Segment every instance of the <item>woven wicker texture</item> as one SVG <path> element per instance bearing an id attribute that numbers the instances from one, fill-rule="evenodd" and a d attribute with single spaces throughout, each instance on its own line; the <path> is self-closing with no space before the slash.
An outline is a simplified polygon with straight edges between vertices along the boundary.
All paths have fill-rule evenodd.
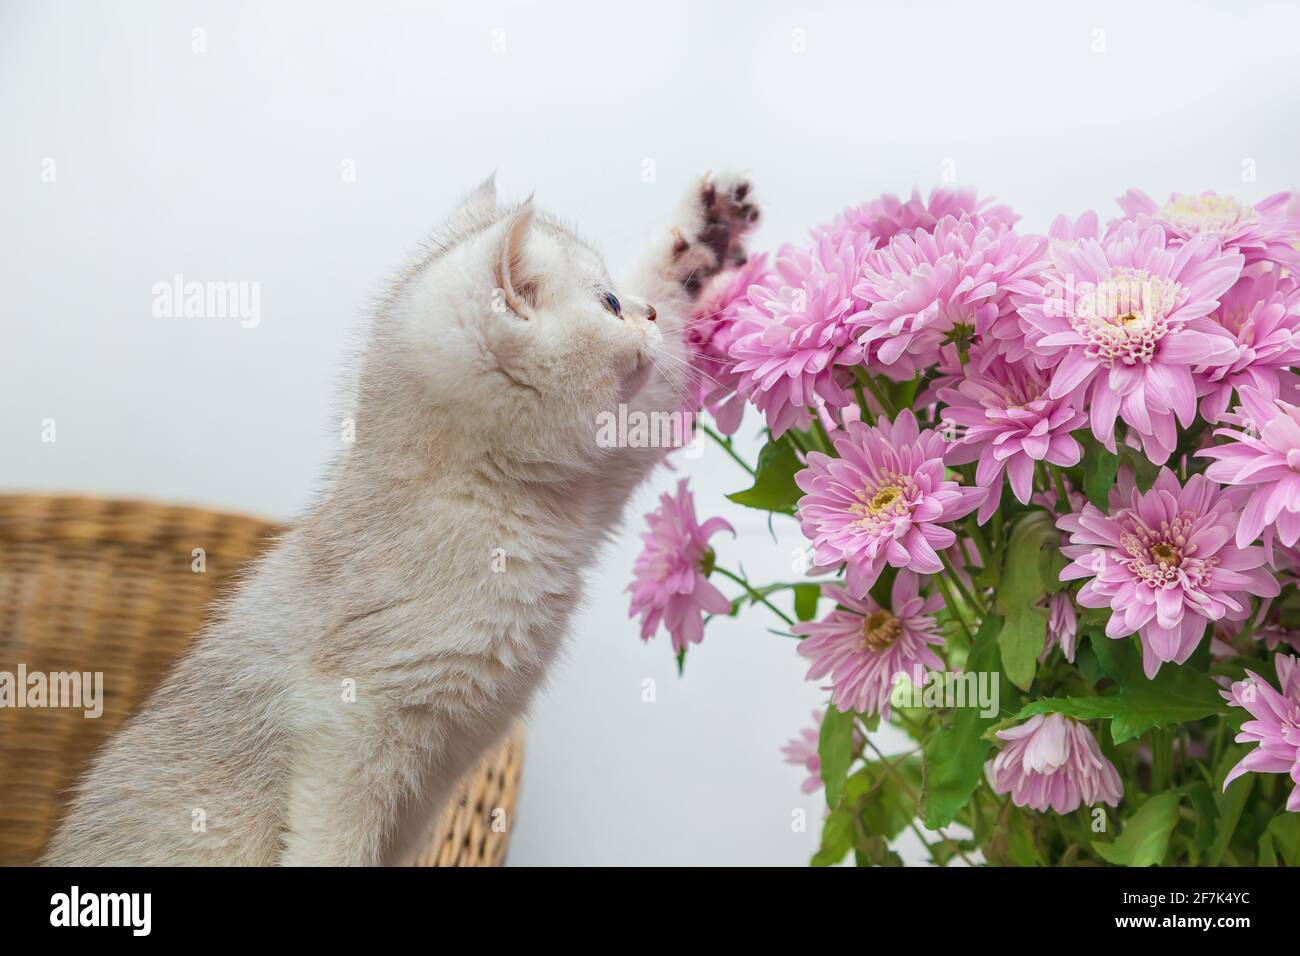
<path id="1" fill-rule="evenodd" d="M 67 793 L 99 746 L 144 699 L 196 632 L 212 599 L 230 588 L 233 576 L 269 544 L 279 527 L 256 519 L 193 508 L 66 496 L 0 496 L 0 672 L 16 674 L 21 663 L 28 672 L 103 672 L 103 716 L 87 720 L 81 708 L 0 708 L 0 866 L 34 863 L 64 811 Z M 523 737 L 519 728 L 463 782 L 417 865 L 496 866 L 504 861 L 518 791 Z M 202 548 L 206 569 L 194 571 L 195 549 Z"/>

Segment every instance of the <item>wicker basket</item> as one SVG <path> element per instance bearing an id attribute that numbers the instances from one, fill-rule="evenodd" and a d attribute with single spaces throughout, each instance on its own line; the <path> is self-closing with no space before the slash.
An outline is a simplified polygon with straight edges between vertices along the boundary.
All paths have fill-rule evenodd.
<path id="1" fill-rule="evenodd" d="M 28 672 L 103 672 L 103 715 L 87 720 L 80 708 L 0 708 L 0 866 L 34 863 L 64 811 L 68 791 L 99 746 L 142 701 L 200 627 L 205 609 L 239 569 L 266 547 L 278 527 L 256 519 L 192 508 L 65 496 L 0 496 L 0 671 L 15 675 L 21 662 Z M 518 729 L 461 784 L 460 791 L 440 822 L 433 843 L 419 856 L 416 865 L 496 866 L 504 862 L 508 830 L 493 826 L 493 810 L 505 810 L 496 818 L 513 823 L 522 755 L 522 732 Z M 203 548 L 206 571 L 194 572 L 194 548 Z"/>

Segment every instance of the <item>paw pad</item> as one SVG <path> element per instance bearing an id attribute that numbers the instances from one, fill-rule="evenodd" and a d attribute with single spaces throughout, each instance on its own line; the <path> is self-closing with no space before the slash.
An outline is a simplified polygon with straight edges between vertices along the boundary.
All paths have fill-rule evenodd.
<path id="1" fill-rule="evenodd" d="M 747 178 L 736 176 L 714 178 L 707 175 L 698 185 L 686 205 L 686 222 L 673 228 L 671 252 L 675 273 L 684 290 L 692 297 L 697 296 L 705 281 L 725 268 L 743 264 L 748 259 L 744 239 L 761 218 L 759 208 L 753 197 L 753 186 Z"/>

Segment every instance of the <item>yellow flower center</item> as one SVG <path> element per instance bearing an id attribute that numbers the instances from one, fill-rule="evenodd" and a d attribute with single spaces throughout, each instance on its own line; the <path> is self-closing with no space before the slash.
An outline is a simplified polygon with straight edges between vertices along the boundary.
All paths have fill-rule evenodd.
<path id="1" fill-rule="evenodd" d="M 908 498 L 916 493 L 916 484 L 911 476 L 895 473 L 886 473 L 874 476 L 875 480 L 855 493 L 856 500 L 850 504 L 849 509 L 857 518 L 857 524 L 864 529 L 875 531 L 887 527 L 899 516 L 907 514 L 910 507 Z"/>
<path id="2" fill-rule="evenodd" d="M 864 649 L 877 652 L 887 649 L 897 638 L 901 632 L 901 625 L 896 617 L 886 610 L 880 609 L 873 612 L 864 619 L 862 627 L 863 639 L 862 644 Z"/>
<path id="3" fill-rule="evenodd" d="M 867 511 L 872 514 L 878 514 L 886 509 L 896 501 L 903 493 L 897 485 L 887 485 L 877 491 L 867 504 Z"/>
<path id="4" fill-rule="evenodd" d="M 1177 567 L 1180 562 L 1180 556 L 1178 552 L 1171 544 L 1162 542 L 1150 547 L 1151 554 L 1157 563 L 1166 568 Z"/>
<path id="5" fill-rule="evenodd" d="M 1128 365 L 1149 363 L 1154 357 L 1157 343 L 1168 331 L 1167 318 L 1177 307 L 1182 290 L 1178 283 L 1168 278 L 1152 275 L 1143 270 L 1117 269 L 1107 278 L 1096 284 L 1086 283 L 1080 285 L 1075 311 L 1070 320 L 1072 327 L 1088 341 L 1088 353 L 1110 368 L 1116 362 Z"/>
<path id="6" fill-rule="evenodd" d="M 1157 215 L 1181 231 L 1194 234 L 1220 232 L 1242 221 L 1258 217 L 1252 206 L 1244 206 L 1235 198 L 1223 196 L 1208 196 L 1180 195 L 1160 209 Z"/>

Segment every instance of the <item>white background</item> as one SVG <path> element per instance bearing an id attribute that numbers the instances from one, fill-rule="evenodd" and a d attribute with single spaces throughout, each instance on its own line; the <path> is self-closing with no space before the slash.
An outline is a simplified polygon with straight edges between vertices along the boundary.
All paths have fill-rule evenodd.
<path id="1" fill-rule="evenodd" d="M 1013 204 L 1037 230 L 1057 211 L 1116 213 L 1112 198 L 1133 184 L 1162 199 L 1169 191 L 1212 188 L 1251 200 L 1300 184 L 1300 6 L 1285 3 L 897 4 L 509 3 L 30 3 L 0 2 L 0 317 L 0 489 L 81 491 L 176 500 L 288 519 L 302 507 L 339 434 L 329 404 L 350 337 L 384 276 L 465 190 L 497 168 L 501 185 L 579 223 L 618 270 L 694 176 L 707 169 L 749 168 L 768 207 L 757 246 L 774 247 L 851 202 L 940 183 L 945 172 Z M 665 637 L 643 646 L 624 600 L 642 514 L 671 479 L 663 473 L 635 504 L 625 535 L 605 556 L 566 656 L 535 709 L 511 861 L 517 864 L 803 864 L 815 847 L 821 797 L 800 794 L 801 771 L 781 764 L 779 749 L 821 701 L 789 639 L 767 634 L 762 613 L 712 628 L 679 681 Z M 741 529 L 738 541 L 717 537 L 721 563 L 786 578 L 797 534 L 772 543 L 758 514 L 718 504 L 744 476 L 716 450 L 686 465 L 705 515 L 717 508 Z M 262 322 L 153 318 L 151 286 L 180 272 L 190 279 L 258 281 Z M 810 832 L 791 832 L 792 810 L 807 809 Z M 57 443 L 40 442 L 44 418 L 57 420 Z M 657 702 L 642 703 L 644 679 L 656 681 Z M 642 182 L 643 161 L 654 160 L 657 181 Z M 194 30 L 205 30 L 206 52 L 194 52 Z M 351 159 L 357 181 L 340 176 Z"/>

